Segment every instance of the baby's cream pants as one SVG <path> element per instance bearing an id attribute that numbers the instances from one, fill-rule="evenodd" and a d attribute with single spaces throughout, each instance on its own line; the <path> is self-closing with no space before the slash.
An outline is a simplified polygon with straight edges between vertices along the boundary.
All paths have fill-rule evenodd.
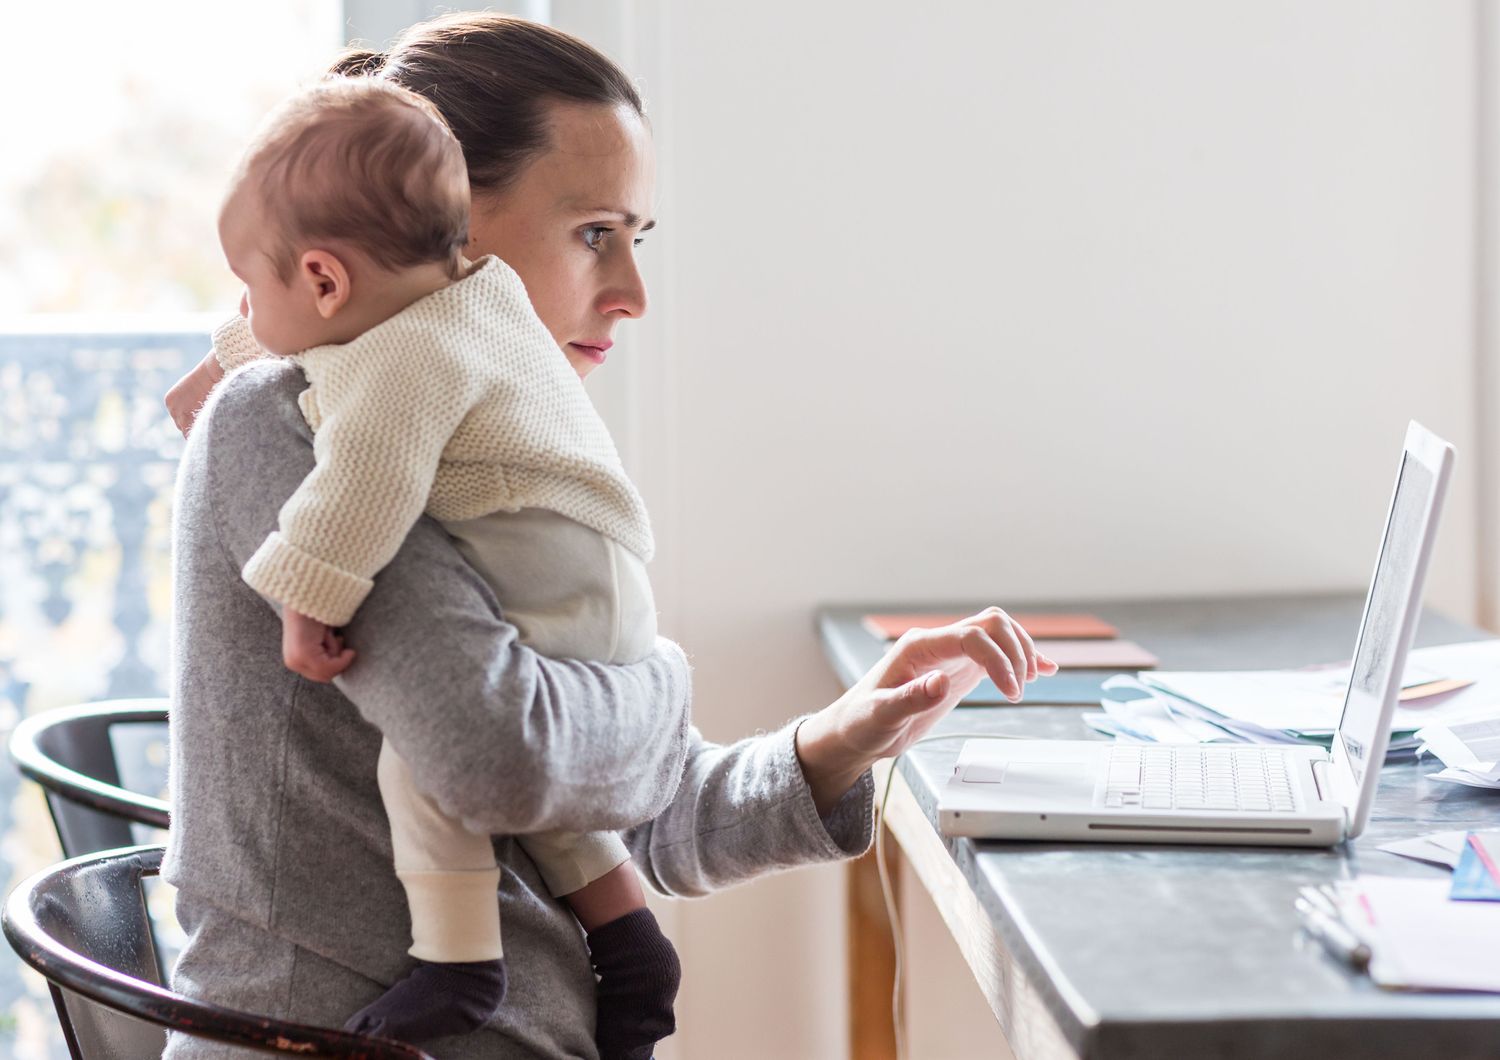
<path id="1" fill-rule="evenodd" d="M 606 536 L 551 511 L 530 509 L 444 524 L 466 559 L 494 589 L 506 618 L 520 630 L 522 642 L 545 656 L 613 663 L 637 662 L 653 649 L 656 635 L 655 603 L 642 561 L 636 555 Z M 493 960 L 503 955 L 498 898 L 499 871 L 489 836 L 470 832 L 415 788 L 409 767 L 387 741 L 382 747 L 378 769 L 379 786 L 391 828 L 396 873 L 406 890 L 412 923 L 412 955 L 428 962 L 454 963 Z M 617 834 L 551 832 L 516 837 L 538 867 L 553 896 L 569 895 L 628 860 L 628 852 Z"/>

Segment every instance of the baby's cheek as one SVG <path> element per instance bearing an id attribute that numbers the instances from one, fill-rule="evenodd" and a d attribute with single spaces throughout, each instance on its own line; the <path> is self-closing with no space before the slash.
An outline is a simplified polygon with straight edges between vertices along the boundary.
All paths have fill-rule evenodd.
<path id="1" fill-rule="evenodd" d="M 263 319 L 258 319 L 256 314 L 252 312 L 246 317 L 249 329 L 258 346 L 263 350 L 274 355 L 281 355 L 283 344 L 273 329 L 264 325 Z"/>

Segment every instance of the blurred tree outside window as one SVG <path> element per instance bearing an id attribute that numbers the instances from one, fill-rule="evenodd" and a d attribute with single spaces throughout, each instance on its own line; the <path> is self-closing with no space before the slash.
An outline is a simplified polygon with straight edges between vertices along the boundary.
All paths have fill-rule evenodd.
<path id="1" fill-rule="evenodd" d="M 161 403 L 166 388 L 208 349 L 207 327 L 237 310 L 241 287 L 223 262 L 215 225 L 225 183 L 256 124 L 282 97 L 320 76 L 343 42 L 343 0 L 142 0 L 132 3 L 80 0 L 68 5 L 12 4 L 4 10 L 8 97 L 0 112 L 0 363 L 0 739 L 6 739 L 21 717 L 75 701 L 166 694 L 171 603 L 170 531 L 173 482 L 182 444 Z M 0 946 L 0 1057 L 48 1060 L 68 1057 L 44 984 Z M 0 840 L 6 865 L 5 891 L 59 856 L 41 792 L 8 766 L 0 768 Z M 165 785 L 165 746 L 160 735 L 136 748 L 117 747 L 146 789 Z M 159 929 L 169 928 L 169 898 L 152 895 Z"/>
<path id="2" fill-rule="evenodd" d="M 342 43 L 342 0 L 259 0 L 247 4 L 220 0 L 80 0 L 62 7 L 37 3 L 6 6 L 6 60 L 10 97 L 0 112 L 5 147 L 0 158 L 0 319 L 35 313 L 153 313 L 233 311 L 239 288 L 224 265 L 216 236 L 216 216 L 226 180 L 256 122 L 282 97 L 321 74 Z"/>

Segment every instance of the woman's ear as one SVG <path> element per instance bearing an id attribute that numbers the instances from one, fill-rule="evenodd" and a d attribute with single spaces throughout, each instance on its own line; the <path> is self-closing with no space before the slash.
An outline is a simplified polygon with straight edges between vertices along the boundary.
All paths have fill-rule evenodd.
<path id="1" fill-rule="evenodd" d="M 323 250 L 309 250 L 302 255 L 298 264 L 298 281 L 308 287 L 313 293 L 318 314 L 324 319 L 330 319 L 346 304 L 352 293 L 350 275 L 343 262 L 333 253 Z"/>

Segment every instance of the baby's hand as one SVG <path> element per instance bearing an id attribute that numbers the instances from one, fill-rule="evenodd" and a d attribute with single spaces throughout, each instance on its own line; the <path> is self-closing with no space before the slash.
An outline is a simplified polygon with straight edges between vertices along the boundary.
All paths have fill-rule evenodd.
<path id="1" fill-rule="evenodd" d="M 188 436 L 197 414 L 214 387 L 223 377 L 224 373 L 214 354 L 211 350 L 205 358 L 169 390 L 165 398 L 165 403 L 174 423 L 184 436 Z"/>
<path id="2" fill-rule="evenodd" d="M 311 680 L 327 683 L 348 668 L 355 659 L 355 651 L 344 647 L 342 639 L 333 629 L 310 617 L 288 608 L 283 608 L 283 656 L 285 665 L 291 670 Z"/>

